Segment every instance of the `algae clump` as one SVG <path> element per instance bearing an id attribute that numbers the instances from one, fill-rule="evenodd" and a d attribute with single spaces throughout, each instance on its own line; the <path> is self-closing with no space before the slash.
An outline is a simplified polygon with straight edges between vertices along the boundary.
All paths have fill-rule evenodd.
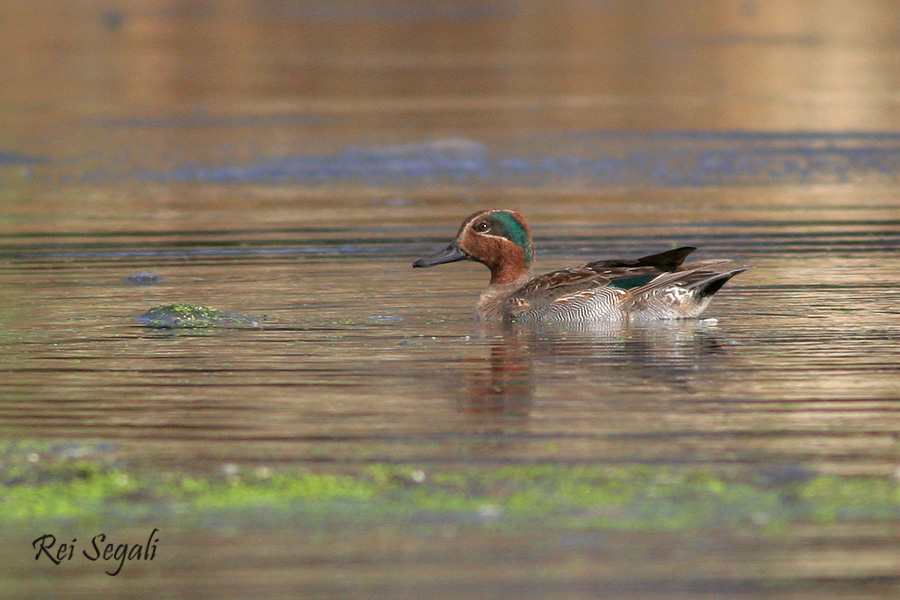
<path id="1" fill-rule="evenodd" d="M 220 327 L 255 327 L 259 325 L 259 321 L 257 317 L 224 311 L 216 308 L 187 304 L 174 303 L 154 307 L 143 313 L 137 318 L 139 322 L 147 326 L 157 328 L 197 328 Z"/>

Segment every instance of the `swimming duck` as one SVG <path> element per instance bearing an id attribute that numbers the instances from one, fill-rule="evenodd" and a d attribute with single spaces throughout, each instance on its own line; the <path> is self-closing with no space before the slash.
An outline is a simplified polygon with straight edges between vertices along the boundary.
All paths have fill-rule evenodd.
<path id="1" fill-rule="evenodd" d="M 531 268 L 535 254 L 530 228 L 522 215 L 515 210 L 491 209 L 477 212 L 464 219 L 455 239 L 444 249 L 414 262 L 412 267 L 429 267 L 465 259 L 477 261 L 487 266 L 491 272 L 490 284 L 482 293 L 476 306 L 476 320 L 515 322 L 556 322 L 619 321 L 696 318 L 705 310 L 714 294 L 732 277 L 748 269 L 729 260 L 709 260 L 684 263 L 685 258 L 697 248 L 683 247 L 634 259 L 596 261 L 577 267 L 563 269 L 532 277 Z"/>

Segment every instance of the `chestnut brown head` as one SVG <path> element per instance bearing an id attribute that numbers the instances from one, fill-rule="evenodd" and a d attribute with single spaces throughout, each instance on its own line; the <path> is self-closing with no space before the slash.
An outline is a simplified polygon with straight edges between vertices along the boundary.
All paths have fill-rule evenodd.
<path id="1" fill-rule="evenodd" d="M 455 239 L 447 248 L 413 263 L 413 267 L 428 267 L 465 259 L 481 262 L 491 269 L 491 284 L 504 284 L 522 281 L 528 277 L 534 256 L 534 248 L 529 227 L 523 216 L 516 211 L 492 209 L 477 212 L 465 219 Z"/>

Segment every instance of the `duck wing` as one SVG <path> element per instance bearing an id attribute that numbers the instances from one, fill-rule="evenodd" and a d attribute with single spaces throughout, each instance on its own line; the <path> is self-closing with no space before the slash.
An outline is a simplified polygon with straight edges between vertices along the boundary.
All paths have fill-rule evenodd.
<path id="1" fill-rule="evenodd" d="M 622 259 L 604 260 L 588 263 L 585 267 L 599 273 L 606 271 L 612 271 L 643 268 L 654 268 L 661 272 L 669 272 L 674 271 L 682 264 L 686 257 L 696 250 L 696 247 L 686 246 L 634 259 Z"/>
<path id="2" fill-rule="evenodd" d="M 729 260 L 706 260 L 682 264 L 685 258 L 695 248 L 685 247 L 632 260 L 597 261 L 580 267 L 563 269 L 545 274 L 530 280 L 507 297 L 503 305 L 505 318 L 519 322 L 544 321 L 586 321 L 630 314 L 644 318 L 681 318 L 698 316 L 705 308 L 712 296 L 732 277 L 749 268 Z"/>
<path id="3" fill-rule="evenodd" d="M 611 284 L 616 287 L 627 290 L 647 284 L 663 273 L 673 272 L 679 269 L 687 256 L 697 249 L 694 247 L 683 247 L 634 259 L 620 259 L 596 261 L 587 264 L 583 268 L 590 269 L 598 275 L 610 280 Z"/>

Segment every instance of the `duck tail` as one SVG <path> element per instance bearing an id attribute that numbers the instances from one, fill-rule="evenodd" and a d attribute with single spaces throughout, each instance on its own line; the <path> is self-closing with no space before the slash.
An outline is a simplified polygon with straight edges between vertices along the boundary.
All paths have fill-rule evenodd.
<path id="1" fill-rule="evenodd" d="M 695 283 L 688 284 L 688 289 L 693 289 L 696 298 L 699 300 L 713 296 L 716 293 L 733 277 L 749 269 L 749 266 L 741 266 L 722 273 L 716 273 Z"/>
<path id="2" fill-rule="evenodd" d="M 652 318 L 689 318 L 699 316 L 708 305 L 712 297 L 716 293 L 734 276 L 750 268 L 743 265 L 721 270 L 711 268 L 729 263 L 731 261 L 706 261 L 689 265 L 683 270 L 662 274 L 646 284 L 629 290 L 629 296 L 624 300 L 623 305 L 636 313 Z"/>

